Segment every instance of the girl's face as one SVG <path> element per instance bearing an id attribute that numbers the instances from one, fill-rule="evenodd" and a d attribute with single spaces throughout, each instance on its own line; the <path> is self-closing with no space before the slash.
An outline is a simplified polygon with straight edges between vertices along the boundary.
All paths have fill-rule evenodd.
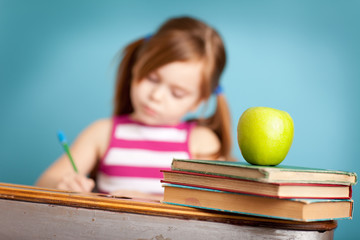
<path id="1" fill-rule="evenodd" d="M 196 109 L 200 102 L 200 86 L 202 79 L 203 63 L 196 61 L 190 61 L 186 62 L 173 62 L 163 66 L 158 69 L 139 81 L 132 81 L 131 90 L 131 100 L 133 105 L 134 111 L 131 115 L 133 119 L 149 125 L 174 125 L 180 122 L 187 113 Z"/>

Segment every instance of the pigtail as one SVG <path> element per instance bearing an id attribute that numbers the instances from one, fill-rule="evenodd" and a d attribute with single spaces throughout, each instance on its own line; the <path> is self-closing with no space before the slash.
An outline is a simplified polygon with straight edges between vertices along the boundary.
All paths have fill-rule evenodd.
<path id="1" fill-rule="evenodd" d="M 226 63 L 226 54 L 224 45 L 218 33 L 214 29 L 206 28 L 204 40 L 205 39 L 206 60 L 208 68 L 205 71 L 205 78 L 210 79 L 207 86 L 203 86 L 204 95 L 207 96 L 214 93 L 216 97 L 216 107 L 212 116 L 204 120 L 204 126 L 210 128 L 217 136 L 221 144 L 217 157 L 220 158 L 224 158 L 228 161 L 236 161 L 232 156 L 231 158 L 232 141 L 231 116 L 227 101 L 223 92 L 223 90 L 219 82 Z"/>
<path id="2" fill-rule="evenodd" d="M 202 126 L 210 128 L 218 137 L 221 144 L 219 151 L 214 157 L 219 158 L 225 158 L 226 161 L 236 161 L 231 155 L 232 143 L 232 136 L 231 132 L 232 132 L 230 119 L 231 119 L 230 111 L 225 96 L 222 94 L 216 94 L 216 108 L 213 115 L 207 118 L 202 118 L 198 119 L 198 124 Z"/>
<path id="3" fill-rule="evenodd" d="M 131 82 L 133 75 L 133 68 L 136 62 L 137 56 L 140 48 L 145 41 L 145 39 L 140 39 L 130 44 L 123 50 L 121 62 L 119 66 L 117 71 L 115 91 L 114 100 L 114 110 L 113 115 L 115 116 L 124 114 L 128 114 L 133 112 L 133 108 L 130 97 L 130 90 Z"/>
<path id="4" fill-rule="evenodd" d="M 220 140 L 221 144 L 220 152 L 221 156 L 224 156 L 226 160 L 231 160 L 232 138 L 232 133 L 231 135 L 232 130 L 231 125 L 231 116 L 227 101 L 224 94 L 218 94 L 216 98 L 217 100 L 217 106 L 214 114 L 213 115 L 214 120 L 212 120 L 218 124 L 215 125 L 217 125 L 214 129 L 214 131 L 218 136 Z"/>

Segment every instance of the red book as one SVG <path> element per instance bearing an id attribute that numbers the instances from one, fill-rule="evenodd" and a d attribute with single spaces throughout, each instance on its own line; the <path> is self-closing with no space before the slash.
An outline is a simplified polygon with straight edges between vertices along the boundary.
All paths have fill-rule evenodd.
<path id="1" fill-rule="evenodd" d="M 236 178 L 225 176 L 214 175 L 182 171 L 170 170 L 172 171 L 162 170 L 164 177 L 164 179 L 160 182 L 165 183 L 181 185 L 200 188 L 204 188 L 223 191 L 246 194 L 279 198 L 300 198 L 323 199 L 350 199 L 352 195 L 352 189 L 351 185 L 329 184 L 300 183 L 272 182 L 264 182 L 245 179 Z"/>

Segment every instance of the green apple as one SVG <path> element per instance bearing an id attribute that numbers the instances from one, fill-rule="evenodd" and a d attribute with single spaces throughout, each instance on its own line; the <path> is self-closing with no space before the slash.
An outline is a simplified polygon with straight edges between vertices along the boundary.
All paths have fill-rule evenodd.
<path id="1" fill-rule="evenodd" d="M 287 112 L 267 107 L 251 107 L 244 112 L 239 119 L 237 130 L 238 143 L 242 154 L 245 160 L 250 163 L 256 165 L 277 165 L 284 160 L 291 146 L 294 133 L 294 126 L 292 118 Z"/>

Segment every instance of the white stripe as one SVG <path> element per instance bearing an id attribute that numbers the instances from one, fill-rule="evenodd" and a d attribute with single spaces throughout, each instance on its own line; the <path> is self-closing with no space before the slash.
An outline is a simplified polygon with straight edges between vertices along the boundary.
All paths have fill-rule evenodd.
<path id="1" fill-rule="evenodd" d="M 138 149 L 130 149 L 112 148 L 107 155 L 105 161 L 104 159 L 105 164 L 112 165 L 138 166 L 145 167 L 170 167 L 173 158 L 185 159 L 190 158 L 186 152 L 169 152 L 148 150 Z"/>
<path id="2" fill-rule="evenodd" d="M 115 177 L 109 177 L 108 175 L 99 173 L 97 179 L 98 186 L 101 191 L 109 192 L 110 193 L 119 190 L 126 190 L 137 191 L 145 193 L 156 193 L 163 194 L 163 189 L 159 179 L 137 178 Z"/>
<path id="3" fill-rule="evenodd" d="M 187 131 L 184 129 L 167 128 L 161 127 L 141 126 L 134 124 L 122 124 L 116 126 L 115 133 L 115 138 L 119 138 L 127 140 L 145 140 L 156 141 L 177 142 L 186 142 Z"/>

